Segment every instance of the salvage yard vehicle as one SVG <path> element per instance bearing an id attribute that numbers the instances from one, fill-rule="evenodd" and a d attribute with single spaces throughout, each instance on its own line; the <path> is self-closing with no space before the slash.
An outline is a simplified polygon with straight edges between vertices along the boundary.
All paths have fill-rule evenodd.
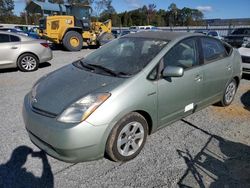
<path id="1" fill-rule="evenodd" d="M 66 50 L 71 51 L 78 51 L 82 49 L 83 45 L 88 46 L 104 45 L 106 43 L 114 39 L 114 37 L 111 32 L 112 24 L 111 20 L 107 20 L 106 22 L 91 22 L 90 15 L 91 7 L 87 6 L 76 7 L 74 6 L 67 6 L 68 10 L 68 15 L 58 15 L 48 16 L 44 18 L 40 19 L 39 29 L 41 37 L 52 42 L 56 44 L 62 45 Z"/>
<path id="2" fill-rule="evenodd" d="M 148 135 L 182 118 L 198 111 L 212 104 L 220 102 L 222 106 L 231 105 L 240 82 L 241 74 L 241 58 L 239 52 L 220 40 L 199 34 L 180 32 L 149 31 L 129 34 L 113 41 L 98 49 L 86 57 L 51 73 L 39 79 L 35 84 L 30 92 L 25 96 L 23 108 L 23 117 L 29 137 L 33 143 L 53 157 L 68 162 L 77 162 L 97 159 L 106 155 L 114 161 L 129 161 L 138 155 L 142 149 Z"/>
<path id="3" fill-rule="evenodd" d="M 242 58 L 242 66 L 243 74 L 250 74 L 250 38 L 247 39 L 249 40 L 245 41 L 247 42 L 243 44 L 242 47 L 241 47 L 238 49 L 240 54 Z"/>
<path id="4" fill-rule="evenodd" d="M 237 48 L 241 47 L 244 41 L 245 36 L 246 37 L 250 37 L 250 28 L 239 28 L 235 29 L 230 35 L 224 37 L 224 41 L 228 43 L 234 47 L 238 47 Z"/>
<path id="5" fill-rule="evenodd" d="M 29 35 L 25 32 L 19 29 L 14 28 L 10 28 L 2 27 L 1 29 L 0 27 L 0 31 L 6 32 L 10 32 L 15 33 L 26 36 L 27 36 Z"/>
<path id="6" fill-rule="evenodd" d="M 211 31 L 208 31 L 207 35 L 218 39 L 223 40 L 224 38 L 220 35 L 218 31 L 214 30 L 209 30 Z"/>
<path id="7" fill-rule="evenodd" d="M 45 40 L 41 40 L 35 39 L 25 36 L 8 32 L 0 32 L 0 69 L 5 68 L 13 68 L 17 67 L 22 71 L 26 72 L 33 71 L 37 70 L 40 62 L 41 63 L 46 62 L 52 59 L 52 52 L 48 44 Z"/>

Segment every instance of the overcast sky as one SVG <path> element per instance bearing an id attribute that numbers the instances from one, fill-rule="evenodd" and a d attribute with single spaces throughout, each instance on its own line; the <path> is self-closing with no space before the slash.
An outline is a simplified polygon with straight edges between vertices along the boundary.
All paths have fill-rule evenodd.
<path id="1" fill-rule="evenodd" d="M 157 9 L 168 9 L 168 7 L 171 3 L 175 3 L 179 9 L 180 8 L 187 7 L 192 8 L 196 8 L 200 10 L 204 13 L 205 18 L 250 18 L 250 0 L 113 0 L 113 2 L 112 3 L 115 9 L 118 13 L 123 11 L 135 9 L 151 3 L 155 4 Z M 15 14 L 19 14 L 25 7 L 25 0 L 14 0 L 15 2 Z"/>

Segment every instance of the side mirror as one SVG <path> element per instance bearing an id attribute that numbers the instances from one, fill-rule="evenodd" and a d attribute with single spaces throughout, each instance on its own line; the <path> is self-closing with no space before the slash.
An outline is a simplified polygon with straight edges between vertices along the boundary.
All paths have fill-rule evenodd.
<path id="1" fill-rule="evenodd" d="M 162 75 L 164 78 L 169 77 L 182 77 L 184 73 L 184 69 L 182 67 L 174 66 L 168 66 L 166 67 L 165 67 L 162 73 Z"/>

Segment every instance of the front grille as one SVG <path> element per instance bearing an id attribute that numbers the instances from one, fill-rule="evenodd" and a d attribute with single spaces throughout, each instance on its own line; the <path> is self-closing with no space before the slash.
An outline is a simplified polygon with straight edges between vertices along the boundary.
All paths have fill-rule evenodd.
<path id="1" fill-rule="evenodd" d="M 246 68 L 243 68 L 243 72 L 249 72 L 250 74 L 250 69 Z"/>
<path id="2" fill-rule="evenodd" d="M 41 115 L 46 116 L 52 118 L 54 118 L 58 115 L 50 112 L 48 112 L 43 110 L 35 107 L 34 106 L 30 106 L 32 107 L 32 111 Z"/>
<path id="3" fill-rule="evenodd" d="M 246 56 L 241 56 L 242 58 L 242 62 L 246 63 L 250 63 L 250 57 Z"/>

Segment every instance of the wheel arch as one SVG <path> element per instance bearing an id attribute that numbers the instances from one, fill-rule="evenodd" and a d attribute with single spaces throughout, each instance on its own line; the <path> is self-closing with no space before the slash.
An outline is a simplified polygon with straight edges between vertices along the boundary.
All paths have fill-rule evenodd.
<path id="1" fill-rule="evenodd" d="M 153 126 L 153 122 L 151 117 L 149 113 L 143 110 L 137 110 L 132 112 L 136 112 L 143 116 L 146 120 L 148 125 L 148 132 L 149 130 L 148 134 L 149 136 L 152 132 Z"/>
<path id="2" fill-rule="evenodd" d="M 72 28 L 67 28 L 64 33 L 62 37 L 61 38 L 62 41 L 63 39 L 67 33 L 67 32 L 71 31 L 75 31 L 79 33 L 81 36 L 82 34 L 82 30 L 83 32 L 82 28 L 76 27 L 70 27 Z"/>
<path id="3" fill-rule="evenodd" d="M 237 76 L 236 76 L 232 78 L 236 81 L 237 87 L 238 87 L 240 83 L 240 78 Z"/>
<path id="4" fill-rule="evenodd" d="M 32 52 L 26 51 L 27 52 L 22 52 L 18 57 L 16 61 L 16 65 L 19 66 L 17 64 L 20 57 L 25 54 L 31 54 L 35 56 L 38 60 L 38 63 L 40 63 L 40 59 L 38 55 Z"/>

